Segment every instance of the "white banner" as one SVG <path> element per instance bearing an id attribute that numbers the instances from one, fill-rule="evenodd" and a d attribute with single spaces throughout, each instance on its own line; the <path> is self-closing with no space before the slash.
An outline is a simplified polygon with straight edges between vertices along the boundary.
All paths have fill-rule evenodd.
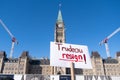
<path id="1" fill-rule="evenodd" d="M 92 69 L 91 61 L 88 50 L 88 47 L 84 45 L 76 45 L 63 43 L 51 42 L 50 45 L 50 65 L 53 66 L 66 67 L 70 67 L 70 63 L 72 62 L 74 63 L 74 67 L 77 68 L 78 68 Z"/>

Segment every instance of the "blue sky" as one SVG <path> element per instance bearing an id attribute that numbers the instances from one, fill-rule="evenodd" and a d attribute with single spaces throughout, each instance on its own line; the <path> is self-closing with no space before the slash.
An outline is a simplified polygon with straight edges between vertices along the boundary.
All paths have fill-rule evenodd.
<path id="1" fill-rule="evenodd" d="M 60 2 L 62 5 L 61 9 L 63 18 L 65 24 L 66 32 L 66 43 L 82 45 L 87 45 L 89 49 L 90 55 L 92 50 L 93 51 L 97 51 L 100 53 L 101 57 L 106 58 L 106 55 L 105 46 L 99 46 L 99 42 L 109 35 L 110 34 L 119 27 L 120 27 L 120 1 L 118 0 L 0 0 L 0 18 L 3 21 L 19 42 L 19 44 L 15 46 L 13 57 L 19 57 L 23 51 L 29 51 L 29 54 L 33 57 L 39 58 L 42 57 L 49 57 L 50 53 L 50 41 L 54 41 L 54 29 L 56 21 L 58 14 L 59 6 L 58 6 Z M 0 50 L 2 51 L 6 51 L 6 52 L 9 57 L 9 54 L 11 46 L 11 38 L 1 25 L 0 26 Z M 117 51 L 120 51 L 120 42 L 119 44 L 120 38 L 120 32 L 119 32 L 111 38 L 108 42 L 111 56 L 114 58 Z"/>

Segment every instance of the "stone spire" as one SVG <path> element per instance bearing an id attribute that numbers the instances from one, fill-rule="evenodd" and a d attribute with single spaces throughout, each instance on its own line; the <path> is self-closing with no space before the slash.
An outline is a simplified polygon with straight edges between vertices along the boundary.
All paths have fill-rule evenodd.
<path id="1" fill-rule="evenodd" d="M 60 7 L 61 9 L 61 4 L 59 4 L 59 10 L 58 15 L 57 22 L 63 22 L 61 10 Z"/>
<path id="2" fill-rule="evenodd" d="M 58 15 L 57 22 L 63 22 L 61 11 L 62 10 L 59 10 Z"/>

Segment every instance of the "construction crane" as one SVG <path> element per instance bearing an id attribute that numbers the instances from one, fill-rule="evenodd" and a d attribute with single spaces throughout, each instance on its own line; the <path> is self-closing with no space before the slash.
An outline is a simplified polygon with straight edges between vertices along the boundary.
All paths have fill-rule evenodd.
<path id="1" fill-rule="evenodd" d="M 118 28 L 111 34 L 99 43 L 101 44 L 99 45 L 105 44 L 106 51 L 108 59 L 109 57 L 110 59 L 110 53 L 108 45 L 108 40 L 113 36 L 120 31 L 120 27 Z"/>
<path id="2" fill-rule="evenodd" d="M 12 40 L 12 44 L 10 52 L 10 57 L 11 59 L 13 54 L 14 48 L 14 44 L 17 43 L 18 45 L 18 41 L 16 39 L 7 27 L 0 18 L 0 22 L 3 27 L 7 32 L 8 33 Z"/>

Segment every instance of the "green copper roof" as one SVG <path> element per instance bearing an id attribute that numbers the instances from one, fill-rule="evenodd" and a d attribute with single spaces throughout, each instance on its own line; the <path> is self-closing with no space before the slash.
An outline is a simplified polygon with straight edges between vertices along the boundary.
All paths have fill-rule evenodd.
<path id="1" fill-rule="evenodd" d="M 57 21 L 59 22 L 63 22 L 61 11 L 62 10 L 59 10 L 58 15 Z"/>

